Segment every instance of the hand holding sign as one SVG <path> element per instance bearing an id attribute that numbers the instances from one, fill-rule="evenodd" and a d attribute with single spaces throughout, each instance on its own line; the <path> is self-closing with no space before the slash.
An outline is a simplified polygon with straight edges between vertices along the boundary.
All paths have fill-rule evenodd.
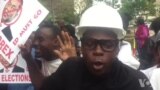
<path id="1" fill-rule="evenodd" d="M 59 58 L 63 60 L 63 61 L 68 59 L 69 57 L 73 57 L 78 56 L 76 54 L 76 50 L 73 38 L 70 36 L 69 36 L 67 32 L 62 31 L 61 33 L 62 37 L 62 40 L 59 35 L 58 37 L 57 35 L 58 40 L 60 44 L 60 48 L 61 46 L 60 50 L 54 50 L 54 54 L 55 52 L 59 57 Z"/>
<path id="2" fill-rule="evenodd" d="M 31 49 L 32 43 L 30 39 L 28 39 L 25 45 L 19 45 L 19 47 L 21 51 L 22 56 L 25 60 L 29 60 L 28 59 L 32 58 L 31 51 Z"/>
<path id="3" fill-rule="evenodd" d="M 31 53 L 33 41 L 35 37 L 35 32 L 32 32 L 32 33 L 24 45 L 19 45 L 19 47 L 21 51 L 22 57 L 26 60 L 33 58 L 32 57 Z"/>

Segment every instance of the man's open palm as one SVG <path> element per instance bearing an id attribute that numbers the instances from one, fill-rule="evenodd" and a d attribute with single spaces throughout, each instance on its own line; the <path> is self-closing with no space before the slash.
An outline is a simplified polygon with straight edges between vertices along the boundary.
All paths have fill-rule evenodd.
<path id="1" fill-rule="evenodd" d="M 60 44 L 60 49 L 58 50 L 54 50 L 54 54 L 55 52 L 59 57 L 61 59 L 64 61 L 68 59 L 69 57 L 73 57 L 77 56 L 76 51 L 76 50 L 73 38 L 70 36 L 69 35 L 67 32 L 62 31 L 61 33 L 62 37 L 61 39 L 60 36 L 57 36 L 57 38 Z"/>

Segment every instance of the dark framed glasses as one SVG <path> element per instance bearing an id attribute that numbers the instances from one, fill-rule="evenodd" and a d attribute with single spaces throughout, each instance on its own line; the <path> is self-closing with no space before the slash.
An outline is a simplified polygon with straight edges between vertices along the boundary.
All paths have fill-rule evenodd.
<path id="1" fill-rule="evenodd" d="M 92 50 L 96 49 L 97 45 L 100 45 L 101 49 L 106 52 L 110 52 L 114 51 L 117 46 L 118 46 L 119 40 L 109 40 L 111 39 L 107 40 L 102 40 L 104 39 L 99 40 L 91 38 L 81 38 L 82 45 L 85 49 Z"/>

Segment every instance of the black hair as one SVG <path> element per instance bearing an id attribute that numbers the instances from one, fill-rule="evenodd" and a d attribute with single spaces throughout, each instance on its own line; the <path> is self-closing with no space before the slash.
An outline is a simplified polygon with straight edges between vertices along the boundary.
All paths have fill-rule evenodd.
<path id="1" fill-rule="evenodd" d="M 120 16 L 121 16 L 124 30 L 127 30 L 128 31 L 129 22 L 132 18 L 128 13 L 120 12 L 119 11 Z"/>
<path id="2" fill-rule="evenodd" d="M 68 33 L 73 37 L 75 38 L 76 37 L 75 34 L 75 27 L 74 27 L 71 25 L 65 25 L 65 29 L 66 28 Z"/>
<path id="3" fill-rule="evenodd" d="M 41 28 L 50 28 L 52 30 L 53 36 L 61 35 L 60 34 L 60 28 L 59 30 L 58 26 L 54 25 L 52 21 L 43 21 L 39 26 L 38 31 L 37 29 L 37 33 Z"/>
<path id="4" fill-rule="evenodd" d="M 156 35 L 160 29 L 160 17 L 156 18 L 155 18 L 152 22 L 150 26 L 150 27 L 155 33 Z"/>
<path id="5" fill-rule="evenodd" d="M 144 24 L 144 19 L 141 17 L 140 16 L 137 20 L 137 25 L 141 25 Z"/>

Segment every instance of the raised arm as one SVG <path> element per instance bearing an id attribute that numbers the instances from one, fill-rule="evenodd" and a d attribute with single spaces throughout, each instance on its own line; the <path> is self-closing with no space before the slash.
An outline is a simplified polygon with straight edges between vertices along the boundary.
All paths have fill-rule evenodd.
<path id="1" fill-rule="evenodd" d="M 34 61 L 31 55 L 31 47 L 30 43 L 26 43 L 25 45 L 20 45 L 19 48 L 20 46 L 22 56 L 25 60 L 27 64 L 28 69 L 31 81 L 35 88 L 36 89 L 38 90 L 41 86 L 42 82 L 43 81 L 45 77 L 44 76 L 41 72 L 41 71 L 38 66 L 35 60 Z"/>
<path id="2" fill-rule="evenodd" d="M 57 36 L 57 38 L 60 44 L 60 49 L 58 50 L 54 50 L 54 53 L 56 53 L 60 59 L 64 61 L 68 59 L 69 58 L 78 56 L 77 55 L 76 50 L 75 43 L 72 37 L 73 36 L 71 36 L 66 32 L 62 31 L 61 34 L 62 38 L 59 37 L 61 36 Z"/>

